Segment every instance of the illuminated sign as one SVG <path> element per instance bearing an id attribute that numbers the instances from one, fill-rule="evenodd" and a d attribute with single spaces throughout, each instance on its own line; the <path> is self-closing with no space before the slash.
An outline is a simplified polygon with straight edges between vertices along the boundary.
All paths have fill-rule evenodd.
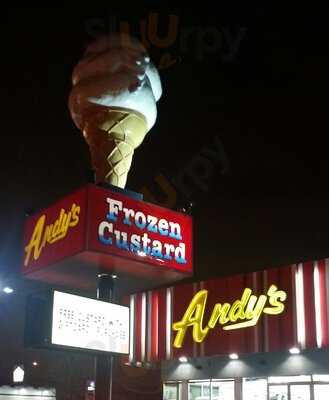
<path id="1" fill-rule="evenodd" d="M 191 274 L 193 270 L 192 218 L 187 215 L 139 200 L 131 194 L 94 185 L 88 185 L 69 194 L 50 206 L 28 217 L 25 223 L 22 253 L 23 274 L 28 278 L 41 280 L 54 285 L 67 286 L 87 290 L 94 290 L 97 273 L 100 267 L 114 273 L 133 277 L 129 290 L 133 291 L 168 284 L 184 278 L 184 274 Z M 91 274 L 96 278 L 91 280 Z"/>
<path id="2" fill-rule="evenodd" d="M 98 237 L 101 243 L 105 245 L 114 246 L 122 250 L 140 255 L 153 257 L 159 260 L 174 260 L 179 264 L 186 264 L 186 246 L 182 239 L 182 230 L 180 224 L 151 214 L 146 214 L 142 211 L 125 207 L 123 201 L 117 200 L 109 197 L 105 199 L 108 204 L 108 212 L 105 219 L 100 223 L 98 229 Z M 125 231 L 114 228 L 120 217 L 122 225 L 127 227 Z M 157 234 L 159 239 L 151 239 L 149 233 Z M 169 244 L 165 238 L 169 238 L 173 241 Z M 137 231 L 139 233 L 131 233 Z"/>
<path id="3" fill-rule="evenodd" d="M 61 346 L 67 346 L 76 348 L 125 354 L 129 354 L 129 308 L 124 306 L 61 292 L 54 290 L 53 301 L 51 344 Z"/>
<path id="4" fill-rule="evenodd" d="M 69 211 L 67 211 L 63 208 L 61 209 L 57 218 L 47 225 L 47 218 L 46 214 L 42 214 L 37 221 L 34 227 L 33 232 L 28 244 L 25 248 L 25 255 L 24 266 L 28 265 L 32 256 L 33 260 L 38 260 L 44 248 L 48 245 L 50 245 L 65 238 L 69 229 L 76 226 L 79 222 L 80 207 L 74 203 L 73 203 Z"/>
<path id="5" fill-rule="evenodd" d="M 250 327 L 256 325 L 262 313 L 270 315 L 276 315 L 280 314 L 284 311 L 285 307 L 284 303 L 287 297 L 286 292 L 278 289 L 275 285 L 271 285 L 268 290 L 266 295 L 257 296 L 252 294 L 252 290 L 248 288 L 245 289 L 240 299 L 235 301 L 233 304 L 227 303 L 220 304 L 220 303 L 215 304 L 211 315 L 207 325 L 203 327 L 204 321 L 203 321 L 205 312 L 208 294 L 208 290 L 202 290 L 195 294 L 181 320 L 173 324 L 173 330 L 177 332 L 174 341 L 173 346 L 177 348 L 181 348 L 188 328 L 191 327 L 192 331 L 193 340 L 198 343 L 203 342 L 211 329 L 215 328 L 217 324 L 223 325 L 223 330 L 232 330 Z"/>

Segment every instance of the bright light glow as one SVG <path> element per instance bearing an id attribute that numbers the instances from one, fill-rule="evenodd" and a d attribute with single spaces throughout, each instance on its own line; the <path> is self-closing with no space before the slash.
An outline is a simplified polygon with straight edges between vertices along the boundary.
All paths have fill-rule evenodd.
<path id="1" fill-rule="evenodd" d="M 57 291 L 54 291 L 53 299 L 53 318 L 51 342 L 56 345 L 118 353 L 123 354 L 128 354 L 129 350 L 129 307 L 124 306 Z"/>
<path id="2" fill-rule="evenodd" d="M 10 294 L 14 292 L 13 288 L 6 286 L 8 287 L 3 288 L 3 292 L 7 294 Z"/>
<path id="3" fill-rule="evenodd" d="M 141 251 L 137 251 L 137 254 L 142 257 L 146 257 L 147 255 L 145 252 Z"/>
<path id="4" fill-rule="evenodd" d="M 304 295 L 303 272 L 303 268 L 302 264 L 298 264 L 295 278 L 296 290 L 296 302 L 297 324 L 297 336 L 298 344 L 303 348 L 305 348 L 305 318 Z"/>
<path id="5" fill-rule="evenodd" d="M 23 366 L 18 366 L 14 369 L 13 374 L 13 382 L 16 383 L 20 383 L 24 381 L 24 370 Z"/>
<path id="6" fill-rule="evenodd" d="M 131 295 L 130 298 L 130 336 L 129 355 L 129 363 L 132 363 L 134 360 L 134 345 L 135 317 L 135 295 Z"/>
<path id="7" fill-rule="evenodd" d="M 321 314 L 321 310 L 320 289 L 320 277 L 318 265 L 319 264 L 315 263 L 313 281 L 314 279 L 314 287 L 315 305 L 315 309 L 316 331 L 316 335 L 317 347 L 320 348 L 322 347 L 322 331 Z"/>
<path id="8" fill-rule="evenodd" d="M 94 381 L 90 381 L 88 386 L 87 389 L 89 391 L 94 391 L 95 389 L 95 383 Z"/>
<path id="9" fill-rule="evenodd" d="M 172 292 L 171 288 L 167 288 L 166 293 L 166 344 L 166 359 L 170 359 L 171 355 L 172 331 Z"/>
<path id="10" fill-rule="evenodd" d="M 116 274 L 112 274 L 111 276 L 113 279 L 117 279 L 118 276 Z"/>
<path id="11" fill-rule="evenodd" d="M 188 358 L 186 356 L 183 356 L 179 357 L 179 362 L 182 363 L 187 363 L 188 362 Z"/>
<path id="12" fill-rule="evenodd" d="M 300 349 L 297 347 L 293 347 L 289 349 L 290 354 L 300 354 Z"/>
<path id="13" fill-rule="evenodd" d="M 38 366 L 38 362 L 36 361 L 35 361 L 31 364 L 34 366 Z"/>
<path id="14" fill-rule="evenodd" d="M 233 353 L 229 355 L 229 358 L 233 360 L 235 360 L 239 359 L 239 358 L 238 354 L 234 353 Z"/>
<path id="15" fill-rule="evenodd" d="M 147 335 L 146 328 L 146 310 L 147 304 L 146 299 L 146 295 L 145 291 L 142 295 L 141 314 L 141 357 L 143 362 L 145 361 L 146 357 L 146 333 Z"/>

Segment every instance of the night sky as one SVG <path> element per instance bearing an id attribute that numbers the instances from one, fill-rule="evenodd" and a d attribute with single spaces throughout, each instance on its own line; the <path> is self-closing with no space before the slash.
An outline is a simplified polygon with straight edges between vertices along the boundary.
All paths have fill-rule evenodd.
<path id="1" fill-rule="evenodd" d="M 156 65 L 169 56 L 174 64 L 160 69 L 164 95 L 158 104 L 158 120 L 142 145 L 136 152 L 127 187 L 137 191 L 146 186 L 160 204 L 164 199 L 154 179 L 161 174 L 175 189 L 177 197 L 173 208 L 182 208 L 191 202 L 195 228 L 195 266 L 196 278 L 260 269 L 329 256 L 329 235 L 328 90 L 328 17 L 326 6 L 294 6 L 245 5 L 214 10 L 212 6 L 164 9 L 140 8 L 125 10 L 90 5 L 77 8 L 2 8 L 1 156 L 0 161 L 1 198 L 0 221 L 0 278 L 3 282 L 20 273 L 22 227 L 25 213 L 48 205 L 91 179 L 89 150 L 81 134 L 70 119 L 67 104 L 72 70 L 87 44 L 98 34 L 107 33 L 115 24 L 126 21 L 137 38 L 141 19 L 148 21 L 151 12 L 159 14 L 159 33 L 166 34 L 170 14 L 178 17 L 178 32 L 176 40 L 167 48 L 159 48 L 151 43 L 149 51 Z"/>

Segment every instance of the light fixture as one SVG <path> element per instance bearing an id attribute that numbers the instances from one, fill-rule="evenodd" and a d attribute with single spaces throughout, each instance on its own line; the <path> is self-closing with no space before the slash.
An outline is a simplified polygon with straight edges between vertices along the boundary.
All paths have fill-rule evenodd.
<path id="1" fill-rule="evenodd" d="M 289 349 L 290 354 L 300 354 L 300 349 L 297 347 L 293 347 Z"/>
<path id="2" fill-rule="evenodd" d="M 35 361 L 31 364 L 35 367 L 38 366 L 38 362 L 36 361 Z"/>
<path id="3" fill-rule="evenodd" d="M 237 353 L 231 353 L 229 356 L 229 357 L 231 360 L 235 360 L 239 359 L 239 357 Z"/>
<path id="4" fill-rule="evenodd" d="M 89 381 L 88 383 L 87 390 L 90 391 L 95 391 L 95 382 L 93 381 Z"/>
<path id="5" fill-rule="evenodd" d="M 112 279 L 117 279 L 118 276 L 115 274 L 113 274 L 111 275 Z"/>
<path id="6" fill-rule="evenodd" d="M 22 383 L 24 380 L 24 370 L 23 366 L 16 366 L 13 371 L 13 382 L 16 383 Z"/>
<path id="7" fill-rule="evenodd" d="M 187 363 L 188 362 L 188 358 L 185 356 L 180 356 L 179 358 L 179 362 L 182 363 Z"/>
<path id="8" fill-rule="evenodd" d="M 7 286 L 3 288 L 3 292 L 7 294 L 10 294 L 14 292 L 14 289 L 8 286 Z"/>

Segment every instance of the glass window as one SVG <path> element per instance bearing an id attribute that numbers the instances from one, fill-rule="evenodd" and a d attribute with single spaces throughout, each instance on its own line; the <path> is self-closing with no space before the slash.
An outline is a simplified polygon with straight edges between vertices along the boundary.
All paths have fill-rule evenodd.
<path id="1" fill-rule="evenodd" d="M 313 381 L 324 382 L 329 382 L 329 375 L 327 374 L 316 374 L 311 377 L 313 377 Z"/>
<path id="2" fill-rule="evenodd" d="M 243 400 L 267 400 L 267 379 L 261 378 L 247 378 L 243 379 Z"/>
<path id="3" fill-rule="evenodd" d="M 311 382 L 311 376 L 309 375 L 298 375 L 294 376 L 279 376 L 269 377 L 268 379 L 268 383 L 285 383 L 304 382 Z"/>
<path id="4" fill-rule="evenodd" d="M 235 391 L 234 384 L 234 380 L 212 380 L 211 383 L 212 396 L 211 399 L 214 400 L 234 400 L 235 398 L 234 393 L 235 395 L 234 389 Z"/>
<path id="5" fill-rule="evenodd" d="M 188 400 L 210 400 L 210 380 L 206 380 L 208 381 L 193 381 L 189 382 L 188 389 L 189 395 Z"/>
<path id="6" fill-rule="evenodd" d="M 315 383 L 314 388 L 314 400 L 328 400 L 329 396 L 329 385 L 325 384 L 316 385 Z"/>
<path id="7" fill-rule="evenodd" d="M 291 385 L 290 388 L 290 399 L 293 400 L 310 400 L 310 385 Z"/>
<path id="8" fill-rule="evenodd" d="M 288 386 L 286 385 L 272 385 L 274 386 L 269 386 L 269 400 L 288 400 Z"/>
<path id="9" fill-rule="evenodd" d="M 167 383 L 163 385 L 163 400 L 179 400 L 179 383 Z"/>

